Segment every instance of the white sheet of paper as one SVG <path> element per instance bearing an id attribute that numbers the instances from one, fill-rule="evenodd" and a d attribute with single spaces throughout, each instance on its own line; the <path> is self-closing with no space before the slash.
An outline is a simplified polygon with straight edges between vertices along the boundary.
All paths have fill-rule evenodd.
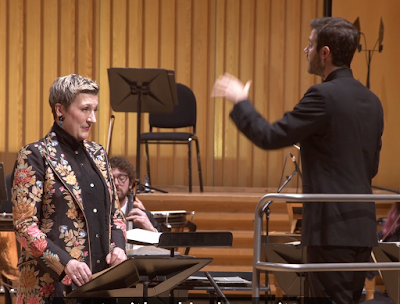
<path id="1" fill-rule="evenodd" d="M 127 231 L 127 239 L 130 240 L 142 243 L 154 244 L 158 244 L 160 236 L 163 233 L 158 232 L 154 232 L 138 228 L 136 228 Z"/>

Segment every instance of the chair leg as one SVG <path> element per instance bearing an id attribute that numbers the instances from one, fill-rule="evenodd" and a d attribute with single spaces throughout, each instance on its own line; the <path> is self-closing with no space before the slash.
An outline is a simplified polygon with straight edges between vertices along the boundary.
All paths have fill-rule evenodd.
<path id="1" fill-rule="evenodd" d="M 200 192 L 203 192 L 203 182 L 202 177 L 201 162 L 200 155 L 199 144 L 198 140 L 195 140 L 196 146 L 197 159 L 198 167 L 199 178 Z"/>
<path id="2" fill-rule="evenodd" d="M 145 148 L 147 160 L 146 162 L 147 168 L 147 172 L 149 185 L 151 185 L 150 167 L 150 162 L 149 151 L 148 144 L 146 141 L 145 146 Z"/>
<path id="3" fill-rule="evenodd" d="M 191 146 L 192 140 L 193 139 L 189 138 L 188 143 L 188 163 L 189 179 L 189 192 L 192 192 L 192 175 L 191 173 L 192 169 L 191 152 Z"/>

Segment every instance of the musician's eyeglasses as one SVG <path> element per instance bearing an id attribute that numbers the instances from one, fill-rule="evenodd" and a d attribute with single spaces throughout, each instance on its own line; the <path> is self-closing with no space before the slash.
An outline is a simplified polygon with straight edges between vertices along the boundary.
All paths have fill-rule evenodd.
<path id="1" fill-rule="evenodd" d="M 121 185 L 125 183 L 128 179 L 129 178 L 127 174 L 121 174 L 117 176 L 114 176 L 114 179 L 117 180 L 118 180 L 118 181 Z"/>

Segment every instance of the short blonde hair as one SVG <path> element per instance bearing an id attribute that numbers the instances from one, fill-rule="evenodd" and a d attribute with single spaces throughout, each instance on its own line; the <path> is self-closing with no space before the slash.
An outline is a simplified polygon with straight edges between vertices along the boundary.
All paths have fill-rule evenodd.
<path id="1" fill-rule="evenodd" d="M 96 82 L 88 78 L 76 74 L 72 74 L 57 78 L 53 83 L 49 91 L 49 103 L 52 110 L 53 116 L 56 121 L 56 114 L 55 105 L 59 103 L 68 109 L 75 99 L 80 93 L 85 93 L 95 95 L 97 95 L 99 91 L 99 87 Z"/>

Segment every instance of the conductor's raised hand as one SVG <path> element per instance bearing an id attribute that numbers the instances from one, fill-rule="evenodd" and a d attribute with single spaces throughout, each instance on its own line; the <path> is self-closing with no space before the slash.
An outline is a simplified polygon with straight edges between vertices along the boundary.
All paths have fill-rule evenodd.
<path id="1" fill-rule="evenodd" d="M 106 257 L 106 263 L 112 266 L 114 266 L 122 262 L 127 259 L 127 258 L 126 254 L 124 250 L 118 247 L 115 247 Z"/>
<path id="2" fill-rule="evenodd" d="M 216 81 L 214 85 L 211 97 L 221 97 L 226 98 L 230 100 L 235 103 L 248 99 L 249 90 L 251 85 L 251 79 L 244 85 L 239 79 L 229 73 L 225 73 L 219 77 Z"/>

